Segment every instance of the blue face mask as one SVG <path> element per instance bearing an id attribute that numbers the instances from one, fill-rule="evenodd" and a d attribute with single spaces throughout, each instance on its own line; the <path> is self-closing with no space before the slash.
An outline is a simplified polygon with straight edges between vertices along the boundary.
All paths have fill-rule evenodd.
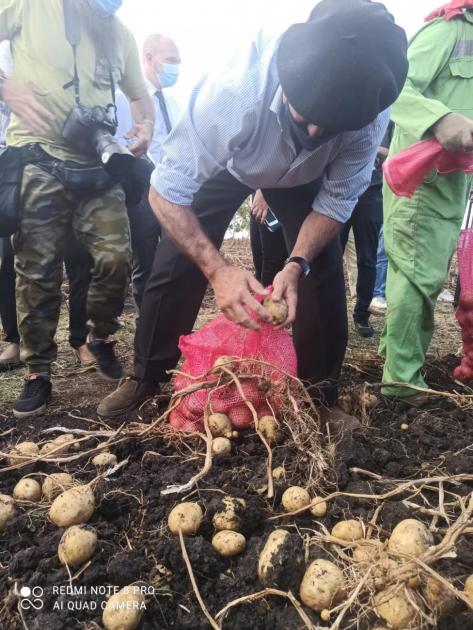
<path id="1" fill-rule="evenodd" d="M 93 8 L 103 16 L 111 16 L 115 14 L 121 6 L 124 0 L 89 0 L 89 2 Z"/>
<path id="2" fill-rule="evenodd" d="M 165 63 L 163 65 L 163 71 L 156 76 L 162 88 L 166 88 L 171 87 L 176 84 L 179 76 L 179 65 L 175 64 Z"/>

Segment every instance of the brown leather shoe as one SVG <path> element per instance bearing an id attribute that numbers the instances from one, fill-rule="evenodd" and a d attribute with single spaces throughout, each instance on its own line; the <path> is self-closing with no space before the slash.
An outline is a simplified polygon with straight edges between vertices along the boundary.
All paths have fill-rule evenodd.
<path id="1" fill-rule="evenodd" d="M 147 400 L 153 397 L 159 393 L 159 385 L 152 383 L 140 381 L 134 377 L 128 377 L 121 382 L 115 391 L 102 400 L 97 409 L 98 415 L 105 417 L 115 417 L 137 408 Z"/>
<path id="2" fill-rule="evenodd" d="M 330 408 L 321 408 L 320 411 L 322 426 L 327 425 L 329 428 L 332 436 L 339 436 L 345 433 L 353 431 L 353 430 L 361 427 L 359 420 L 355 417 L 344 412 L 337 406 Z"/>
<path id="3" fill-rule="evenodd" d="M 10 342 L 6 345 L 4 349 L 0 355 L 0 372 L 4 372 L 20 368 L 23 364 L 20 359 L 20 355 L 19 344 Z"/>

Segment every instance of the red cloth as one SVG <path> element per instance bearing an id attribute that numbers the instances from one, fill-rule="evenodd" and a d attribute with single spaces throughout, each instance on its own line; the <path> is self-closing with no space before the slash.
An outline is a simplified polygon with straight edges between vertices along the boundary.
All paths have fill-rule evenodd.
<path id="1" fill-rule="evenodd" d="M 473 9 L 473 0 L 454 0 L 438 8 L 426 17 L 425 20 L 427 22 L 431 21 L 439 17 L 444 17 L 445 20 L 449 21 L 461 15 L 462 15 L 462 8 Z"/>
<path id="2" fill-rule="evenodd" d="M 386 161 L 383 166 L 384 175 L 387 183 L 391 189 L 397 196 L 406 197 L 411 197 L 427 176 L 432 169 L 436 169 L 440 175 L 461 171 L 465 173 L 473 173 L 473 154 L 461 150 L 454 152 L 449 152 L 435 139 L 429 139 L 414 144 Z"/>

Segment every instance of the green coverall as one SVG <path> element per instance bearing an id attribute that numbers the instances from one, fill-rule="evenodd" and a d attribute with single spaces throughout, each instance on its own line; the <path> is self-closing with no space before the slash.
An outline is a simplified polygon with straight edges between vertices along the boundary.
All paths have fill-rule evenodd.
<path id="1" fill-rule="evenodd" d="M 435 303 L 444 283 L 459 234 L 471 183 L 471 176 L 460 173 L 440 175 L 434 170 L 410 199 L 395 196 L 385 183 L 384 188 L 384 230 L 385 246 L 388 259 L 387 294 L 388 311 L 379 351 L 385 359 L 383 383 L 400 382 L 422 387 L 426 386 L 422 373 L 426 353 L 433 334 Z M 437 19 L 429 23 L 414 36 L 409 47 L 410 68 L 406 84 L 398 100 L 392 108 L 392 117 L 396 127 L 390 150 L 390 157 L 418 141 L 432 136 L 431 127 L 448 113 L 455 112 L 473 119 L 473 11 L 464 10 L 463 16 L 449 21 Z M 416 391 L 409 388 L 383 387 L 383 395 L 403 397 L 414 395 Z"/>

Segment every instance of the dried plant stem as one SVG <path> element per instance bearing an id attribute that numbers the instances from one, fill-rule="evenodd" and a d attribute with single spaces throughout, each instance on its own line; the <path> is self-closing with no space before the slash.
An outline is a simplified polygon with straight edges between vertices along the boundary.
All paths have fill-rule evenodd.
<path id="1" fill-rule="evenodd" d="M 264 590 L 245 596 L 239 598 L 232 601 L 223 608 L 216 616 L 218 620 L 223 619 L 230 609 L 236 606 L 244 603 L 248 603 L 270 596 L 274 596 L 283 597 L 289 600 L 296 610 L 298 614 L 308 630 L 314 630 L 314 627 L 311 621 L 303 609 L 300 603 L 291 592 L 287 592 L 271 588 L 266 588 Z"/>
<path id="2" fill-rule="evenodd" d="M 206 454 L 203 468 L 185 484 L 179 486 L 177 485 L 173 485 L 161 491 L 161 495 L 168 495 L 170 494 L 188 492 L 197 484 L 199 480 L 206 476 L 211 469 L 213 460 L 212 453 L 212 448 L 213 438 L 208 425 L 208 407 L 204 414 L 204 421 L 205 435 L 201 434 L 197 434 L 206 442 Z"/>
<path id="3" fill-rule="evenodd" d="M 267 473 L 268 484 L 267 498 L 274 498 L 274 489 L 272 473 L 272 461 L 273 457 L 271 448 L 265 437 L 259 429 L 259 424 L 257 414 L 254 405 L 246 398 L 239 379 L 232 371 L 227 368 L 222 368 L 222 371 L 228 374 L 235 384 L 242 399 L 249 409 L 252 415 L 256 432 L 264 445 L 268 453 L 267 466 Z"/>
<path id="4" fill-rule="evenodd" d="M 198 602 L 202 611 L 209 622 L 211 626 L 214 630 L 221 630 L 221 628 L 213 618 L 210 614 L 200 594 L 194 575 L 193 571 L 186 548 L 183 535 L 181 529 L 179 529 L 179 539 L 180 543 L 181 551 L 195 595 Z"/>

